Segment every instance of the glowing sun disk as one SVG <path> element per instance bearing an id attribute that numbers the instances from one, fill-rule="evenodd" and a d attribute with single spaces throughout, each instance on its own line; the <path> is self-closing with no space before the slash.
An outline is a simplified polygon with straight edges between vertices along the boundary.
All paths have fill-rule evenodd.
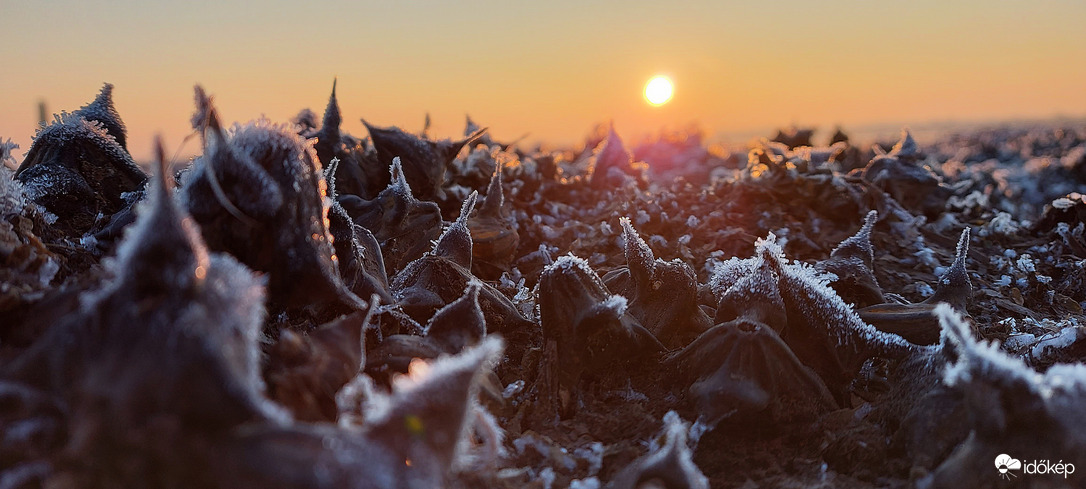
<path id="1" fill-rule="evenodd" d="M 662 105 L 666 103 L 672 98 L 673 92 L 673 85 L 670 79 L 664 76 L 655 76 L 649 80 L 645 86 L 644 95 L 649 104 L 656 106 Z"/>

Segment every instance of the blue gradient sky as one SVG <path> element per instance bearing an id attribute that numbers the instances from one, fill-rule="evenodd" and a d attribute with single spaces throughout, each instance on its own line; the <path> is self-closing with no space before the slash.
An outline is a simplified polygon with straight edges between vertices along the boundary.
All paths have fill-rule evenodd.
<path id="1" fill-rule="evenodd" d="M 596 122 L 613 119 L 619 132 L 632 139 L 661 127 L 698 122 L 711 133 L 768 128 L 793 122 L 831 128 L 834 124 L 913 123 L 934 120 L 987 120 L 1086 115 L 1086 2 L 1079 0 L 990 0 L 879 2 L 845 0 L 756 2 L 596 2 L 558 1 L 523 3 L 491 1 L 265 2 L 3 1 L 0 25 L 4 67 L 0 71 L 0 137 L 13 139 L 27 151 L 36 124 L 38 99 L 46 100 L 50 112 L 75 109 L 90 100 L 105 80 L 116 84 L 115 103 L 129 128 L 130 149 L 138 160 L 149 157 L 152 134 L 160 132 L 174 149 L 187 133 L 192 84 L 201 83 L 215 96 L 224 119 L 241 121 L 264 115 L 283 122 L 307 106 L 320 113 L 336 75 L 346 131 L 366 135 L 359 119 L 417 130 L 429 110 L 436 136 L 459 135 L 467 112 L 503 140 L 531 133 L 530 139 L 561 143 L 577 142 Z M 669 74 L 677 85 L 673 102 L 650 108 L 641 97 L 642 84 L 655 73 Z"/>

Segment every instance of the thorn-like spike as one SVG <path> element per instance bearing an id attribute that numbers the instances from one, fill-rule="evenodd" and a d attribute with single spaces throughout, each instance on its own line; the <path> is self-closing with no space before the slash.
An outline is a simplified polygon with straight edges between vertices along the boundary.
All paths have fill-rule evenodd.
<path id="1" fill-rule="evenodd" d="M 899 157 L 912 158 L 918 156 L 920 151 L 919 146 L 907 128 L 903 128 L 901 138 L 892 148 L 889 154 L 892 156 Z"/>
<path id="2" fill-rule="evenodd" d="M 464 202 L 459 216 L 440 237 L 433 251 L 433 255 L 443 257 L 468 269 L 471 267 L 473 242 L 467 223 L 468 217 L 474 208 L 478 195 L 477 191 L 473 191 Z"/>
<path id="3" fill-rule="evenodd" d="M 140 289 L 152 294 L 202 282 L 209 263 L 208 251 L 195 226 L 184 211 L 174 202 L 167 161 L 161 138 L 157 136 L 154 143 L 155 172 L 149 185 L 147 203 L 142 206 L 136 221 L 118 248 L 116 265 L 118 275 L 131 282 Z"/>
<path id="4" fill-rule="evenodd" d="M 868 269 L 873 269 L 874 250 L 870 240 L 873 228 L 878 218 L 878 213 L 874 210 L 870 210 L 866 215 L 862 227 L 852 236 L 842 241 L 831 253 L 831 257 L 837 258 L 838 257 L 844 258 L 848 256 L 856 256 L 860 258 Z"/>
<path id="5" fill-rule="evenodd" d="M 94 100 L 73 113 L 73 115 L 101 123 L 106 130 L 122 148 L 126 148 L 126 127 L 116 110 L 112 96 L 114 85 L 110 83 L 105 83 Z"/>
<path id="6" fill-rule="evenodd" d="M 653 276 L 655 257 L 651 249 L 633 227 L 629 217 L 620 217 L 620 223 L 623 229 L 623 237 L 625 241 L 625 258 L 632 277 L 639 287 L 643 287 L 650 283 Z"/>
<path id="7" fill-rule="evenodd" d="M 337 199 L 336 182 L 336 173 L 340 160 L 334 157 L 329 162 L 323 172 L 323 175 L 326 181 L 327 189 L 327 195 L 333 202 Z"/>
<path id="8" fill-rule="evenodd" d="M 495 165 L 495 170 L 488 186 L 486 196 L 479 210 L 480 214 L 495 218 L 501 217 L 501 209 L 504 203 L 504 198 L 502 184 L 502 165 L 500 162 Z"/>
<path id="9" fill-rule="evenodd" d="M 322 121 L 321 134 L 325 137 L 333 137 L 338 139 L 339 133 L 339 128 L 342 121 L 336 93 L 336 87 L 338 80 L 334 79 L 331 93 Z"/>
<path id="10" fill-rule="evenodd" d="M 397 156 L 393 158 L 390 168 L 391 180 L 390 187 L 400 187 L 406 196 L 411 196 L 411 189 L 406 180 L 405 173 L 404 173 L 400 157 Z"/>
<path id="11" fill-rule="evenodd" d="M 972 286 L 966 265 L 966 261 L 969 249 L 970 230 L 967 226 L 962 232 L 956 248 L 956 256 L 950 268 L 940 277 L 935 294 L 923 302 L 927 304 L 936 304 L 943 302 L 950 304 L 956 311 L 965 312 L 967 305 L 972 297 Z"/>
<path id="12" fill-rule="evenodd" d="M 462 296 L 438 310 L 430 320 L 426 327 L 427 335 L 440 343 L 446 352 L 456 354 L 464 348 L 476 343 L 487 334 L 485 317 L 479 303 L 479 297 L 483 284 L 476 279 L 472 279 L 468 283 Z"/>

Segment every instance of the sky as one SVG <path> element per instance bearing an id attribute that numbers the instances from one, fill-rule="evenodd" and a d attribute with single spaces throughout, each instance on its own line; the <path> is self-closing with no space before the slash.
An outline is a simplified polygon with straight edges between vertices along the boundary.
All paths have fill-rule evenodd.
<path id="1" fill-rule="evenodd" d="M 39 101 L 45 101 L 49 113 L 75 110 L 92 99 L 105 81 L 115 84 L 114 103 L 128 127 L 129 148 L 136 160 L 148 160 L 153 136 L 161 133 L 172 153 L 189 133 L 193 85 L 199 83 L 213 96 L 225 121 L 244 121 L 263 116 L 284 123 L 305 107 L 322 113 L 335 77 L 346 133 L 366 136 L 359 117 L 378 125 L 419 131 L 429 111 L 435 137 L 460 137 L 467 113 L 498 138 L 576 145 L 598 122 L 613 121 L 619 134 L 631 140 L 660 129 L 698 125 L 710 135 L 766 130 L 791 124 L 820 127 L 825 138 L 837 123 L 847 129 L 872 124 L 905 125 L 936 121 L 989 121 L 1086 116 L 1086 1 L 1079 0 L 747 1 L 451 1 L 109 1 L 0 1 L 0 138 L 17 141 L 19 158 L 28 149 L 37 126 Z M 647 80 L 658 73 L 668 75 L 676 84 L 673 101 L 658 107 L 648 105 L 641 94 Z M 197 152 L 192 141 L 182 152 Z"/>

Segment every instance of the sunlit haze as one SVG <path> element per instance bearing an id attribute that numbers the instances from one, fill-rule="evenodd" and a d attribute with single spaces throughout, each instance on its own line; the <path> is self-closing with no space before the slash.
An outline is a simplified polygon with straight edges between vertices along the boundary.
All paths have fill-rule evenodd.
<path id="1" fill-rule="evenodd" d="M 434 136 L 460 136 L 466 113 L 506 141 L 529 132 L 528 142 L 575 144 L 598 122 L 611 121 L 624 137 L 636 138 L 662 128 L 698 124 L 711 135 L 764 130 L 795 123 L 830 130 L 834 125 L 915 124 L 930 121 L 980 121 L 1086 115 L 1086 2 L 1074 0 L 868 2 L 864 1 L 673 2 L 661 13 L 659 1 L 597 2 L 563 1 L 516 3 L 494 1 L 268 2 L 94 2 L 68 1 L 4 3 L 0 24 L 4 53 L 0 81 L 0 138 L 13 138 L 25 154 L 37 124 L 39 100 L 46 102 L 48 113 L 73 110 L 91 100 L 105 81 L 115 84 L 115 103 L 129 130 L 129 147 L 137 160 L 148 159 L 153 135 L 161 132 L 172 152 L 189 131 L 193 85 L 198 82 L 214 95 L 224 119 L 243 121 L 263 115 L 284 122 L 306 107 L 321 113 L 336 76 L 345 131 L 364 137 L 360 116 L 374 123 L 419 131 L 429 111 Z M 644 102 L 645 81 L 666 72 L 682 94 L 658 108 Z"/>

